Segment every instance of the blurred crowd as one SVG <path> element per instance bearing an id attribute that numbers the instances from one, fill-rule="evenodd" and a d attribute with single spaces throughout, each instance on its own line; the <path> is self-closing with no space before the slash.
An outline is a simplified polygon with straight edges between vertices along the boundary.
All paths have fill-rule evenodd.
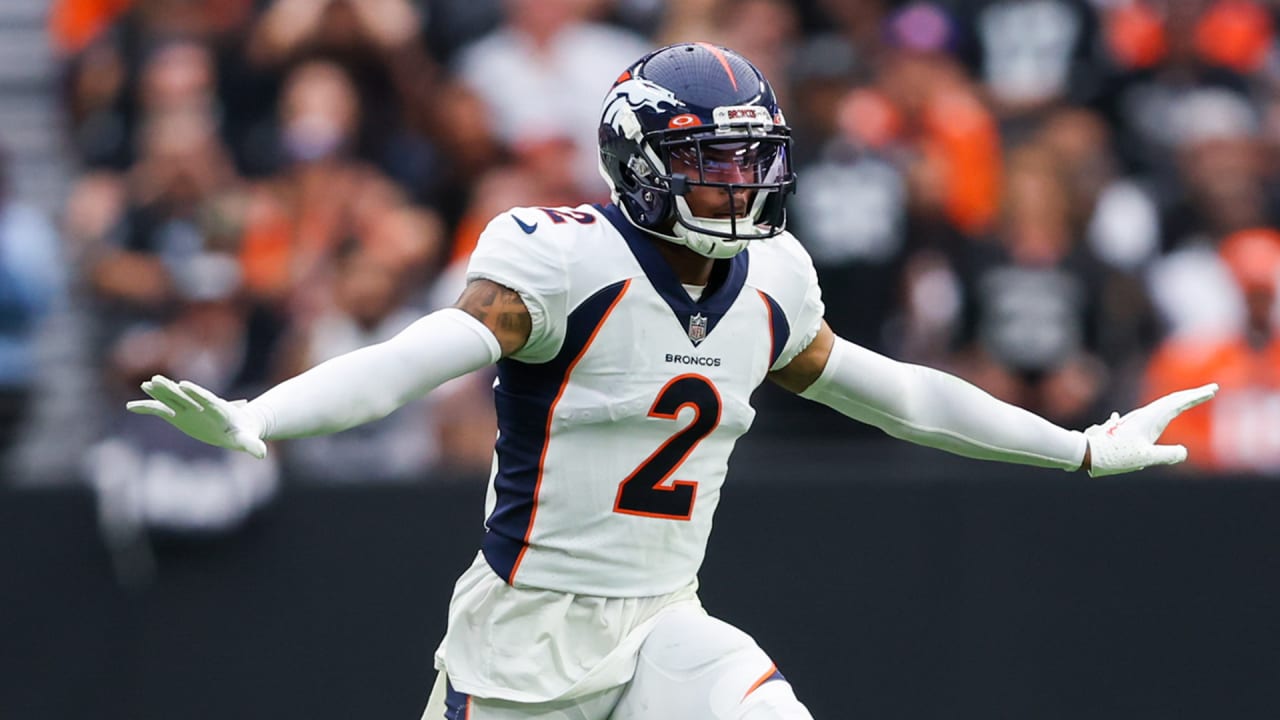
<path id="1" fill-rule="evenodd" d="M 284 476 L 314 482 L 419 482 L 443 468 L 487 469 L 495 431 L 487 375 L 461 379 L 383 421 L 344 434 L 282 443 L 269 470 L 188 442 L 162 424 L 123 412 L 141 380 L 157 372 L 198 382 L 225 396 L 243 397 L 336 354 L 383 339 L 457 297 L 467 256 L 489 217 L 509 207 L 608 201 L 594 162 L 599 100 L 620 70 L 652 47 L 679 40 L 706 40 L 740 50 L 771 78 L 794 132 L 799 184 L 788 222 L 818 264 L 831 325 L 843 336 L 883 353 L 949 370 L 1063 425 L 1080 428 L 1163 392 L 1214 380 L 1223 386 L 1218 399 L 1169 428 L 1198 470 L 1280 474 L 1280 232 L 1280 55 L 1275 29 L 1280 3 L 1254 0 L 53 0 L 47 30 L 61 60 L 65 139 L 79 171 L 58 217 L 43 217 L 0 199 L 0 450 L 33 407 L 31 346 L 42 315 L 61 293 L 90 316 L 90 349 L 102 389 L 101 432 L 85 471 L 100 488 L 154 474 L 157 488 L 200 485 L 211 515 L 242 513 Z M 766 388 L 759 432 L 838 437 L 867 433 Z M 160 520 L 185 511 L 156 490 Z M 232 478 L 211 492 L 195 466 Z"/>

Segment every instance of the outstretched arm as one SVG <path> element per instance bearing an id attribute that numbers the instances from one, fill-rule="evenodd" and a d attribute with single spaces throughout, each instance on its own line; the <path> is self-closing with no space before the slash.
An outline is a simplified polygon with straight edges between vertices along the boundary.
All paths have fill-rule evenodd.
<path id="1" fill-rule="evenodd" d="M 997 399 L 957 377 L 931 368 L 898 362 L 841 339 L 824 323 L 812 343 L 786 366 L 771 374 L 771 378 L 783 387 L 885 431 L 892 436 L 970 457 L 1073 470 L 1084 468 L 1094 476 L 1126 472 L 1157 464 L 1173 464 L 1186 459 L 1186 448 L 1154 444 L 1168 423 L 1183 411 L 1210 399 L 1217 390 L 1216 384 L 1170 394 L 1124 416 L 1114 415 L 1105 423 L 1082 432 L 1066 430 L 1030 412 Z"/>
<path id="2" fill-rule="evenodd" d="M 142 390 L 153 399 L 128 402 L 129 411 L 159 416 L 200 441 L 264 457 L 266 440 L 331 433 L 376 420 L 447 381 L 490 364 L 522 347 L 532 328 L 529 313 L 517 293 L 484 279 L 470 283 L 455 306 L 423 317 L 391 339 L 336 357 L 274 387 L 251 402 L 229 402 L 190 381 L 175 382 L 160 375 L 142 384 Z"/>

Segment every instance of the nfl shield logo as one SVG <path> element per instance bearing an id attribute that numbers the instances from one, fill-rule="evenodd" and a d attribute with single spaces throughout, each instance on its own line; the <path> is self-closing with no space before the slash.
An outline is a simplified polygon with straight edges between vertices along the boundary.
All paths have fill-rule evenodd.
<path id="1" fill-rule="evenodd" d="M 696 344 L 705 339 L 707 332 L 707 318 L 700 314 L 695 314 L 690 317 L 688 328 L 688 335 L 691 341 Z"/>

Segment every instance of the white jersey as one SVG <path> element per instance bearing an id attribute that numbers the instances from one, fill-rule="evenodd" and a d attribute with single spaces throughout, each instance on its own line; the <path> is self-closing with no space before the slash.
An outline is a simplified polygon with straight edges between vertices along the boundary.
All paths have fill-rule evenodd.
<path id="1" fill-rule="evenodd" d="M 468 279 L 486 278 L 519 292 L 533 319 L 532 334 L 523 349 L 499 362 L 495 391 L 499 429 L 495 468 L 488 491 L 483 558 L 510 585 L 605 597 L 645 597 L 674 592 L 691 584 L 701 565 L 731 450 L 755 417 L 748 398 L 770 371 L 788 364 L 816 335 L 824 312 L 812 262 L 790 234 L 751 242 L 746 251 L 719 264 L 703 297 L 694 302 L 649 236 L 631 226 L 617 207 L 584 205 L 573 208 L 516 208 L 495 218 L 484 231 L 469 264 Z"/>

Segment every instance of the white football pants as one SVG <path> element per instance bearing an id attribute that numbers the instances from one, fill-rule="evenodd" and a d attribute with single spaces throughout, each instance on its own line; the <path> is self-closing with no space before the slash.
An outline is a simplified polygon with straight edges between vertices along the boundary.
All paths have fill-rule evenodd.
<path id="1" fill-rule="evenodd" d="M 443 672 L 438 676 L 422 720 L 813 720 L 811 715 L 795 696 L 790 685 L 750 636 L 729 624 L 706 615 L 699 609 L 672 609 L 659 619 L 639 650 L 635 673 L 629 684 L 572 700 L 532 704 L 515 703 L 467 696 L 450 688 Z"/>

